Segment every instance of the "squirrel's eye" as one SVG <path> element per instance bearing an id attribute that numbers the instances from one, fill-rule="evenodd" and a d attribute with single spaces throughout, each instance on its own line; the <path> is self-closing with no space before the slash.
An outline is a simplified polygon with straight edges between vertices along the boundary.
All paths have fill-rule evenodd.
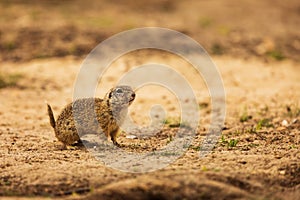
<path id="1" fill-rule="evenodd" d="M 123 90 L 121 88 L 117 88 L 119 89 L 116 89 L 116 93 L 123 93 Z"/>

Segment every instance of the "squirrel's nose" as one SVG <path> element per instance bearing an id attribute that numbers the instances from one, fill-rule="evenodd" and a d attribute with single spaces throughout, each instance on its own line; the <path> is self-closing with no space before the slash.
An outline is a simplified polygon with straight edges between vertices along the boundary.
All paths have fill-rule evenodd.
<path id="1" fill-rule="evenodd" d="M 135 93 L 132 93 L 131 97 L 134 98 L 135 98 L 136 94 L 135 96 Z"/>

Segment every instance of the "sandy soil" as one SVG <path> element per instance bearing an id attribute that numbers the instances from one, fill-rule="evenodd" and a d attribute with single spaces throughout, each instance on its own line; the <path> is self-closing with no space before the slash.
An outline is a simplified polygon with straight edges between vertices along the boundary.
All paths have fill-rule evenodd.
<path id="1" fill-rule="evenodd" d="M 84 194 L 90 197 L 96 195 L 105 196 L 129 194 L 135 197 L 135 193 L 147 195 L 161 195 L 166 198 L 168 194 L 183 197 L 198 197 L 202 195 L 217 199 L 220 195 L 246 198 L 251 196 L 258 197 L 274 197 L 291 199 L 299 195 L 299 108 L 295 100 L 299 99 L 299 66 L 293 62 L 287 61 L 279 63 L 263 64 L 255 60 L 247 61 L 239 60 L 227 57 L 214 58 L 222 74 L 227 95 L 227 107 L 226 130 L 222 132 L 223 137 L 212 152 L 207 157 L 200 159 L 198 155 L 199 148 L 208 122 L 209 106 L 203 109 L 204 116 L 198 132 L 193 143 L 184 156 L 165 169 L 147 174 L 135 174 L 125 173 L 107 168 L 95 159 L 92 154 L 83 149 L 71 150 L 61 150 L 61 145 L 56 140 L 52 129 L 49 124 L 44 101 L 52 102 L 56 115 L 66 103 L 71 101 L 74 80 L 81 64 L 72 58 L 56 59 L 51 59 L 20 64 L 6 63 L 2 65 L 4 71 L 8 73 L 18 73 L 24 76 L 15 87 L 1 89 L 1 96 L 5 97 L 1 101 L 1 195 L 67 195 L 75 193 Z M 119 140 L 128 151 L 151 151 L 155 147 L 165 144 L 168 137 L 162 133 L 148 142 L 143 139 L 126 139 L 124 133 L 120 136 Z M 153 102 L 146 100 L 154 97 L 146 87 L 137 91 L 137 100 L 132 106 L 132 110 L 140 115 L 138 119 L 147 118 L 148 112 L 141 104 L 148 104 Z M 264 119 L 269 120 L 270 125 L 263 125 L 261 129 L 257 130 L 257 124 Z M 236 147 L 228 147 L 227 142 L 231 139 L 238 139 Z M 249 119 L 245 122 L 239 122 L 244 113 L 246 108 Z M 198 102 L 211 104 L 204 95 Z M 186 192 L 172 193 L 178 187 L 182 188 Z M 167 104 L 171 100 L 159 98 L 159 92 L 157 98 Z M 113 84 L 117 78 L 106 81 L 107 85 Z M 170 106 L 166 108 L 172 117 L 173 108 Z M 178 179 L 177 185 L 174 183 L 173 179 Z M 214 192 L 216 188 L 220 189 L 219 193 Z M 282 124 L 285 119 L 288 124 Z M 141 188 L 136 191 L 132 188 Z M 156 188 L 160 188 L 156 193 Z"/>
<path id="2" fill-rule="evenodd" d="M 103 6 L 92 2 L 82 9 L 83 18 L 79 19 L 68 12 L 78 9 L 73 3 L 59 6 L 54 3 L 48 3 L 29 5 L 18 0 L 19 3 L 0 2 L 2 13 L 7 19 L 1 21 L 0 38 L 1 56 L 0 83 L 0 199 L 27 199 L 33 197 L 40 199 L 54 198 L 63 199 L 297 199 L 300 195 L 300 101 L 299 30 L 294 27 L 299 21 L 299 3 L 292 1 L 287 5 L 277 1 L 258 3 L 246 0 L 241 4 L 235 1 L 221 2 L 213 1 L 209 3 L 205 1 L 183 3 L 179 1 L 154 1 L 152 5 L 135 4 L 129 0 L 128 5 L 118 5 L 103 1 Z M 84 56 L 99 42 L 111 34 L 129 28 L 143 25 L 152 26 L 164 26 L 188 33 L 208 49 L 222 76 L 226 93 L 226 117 L 222 135 L 212 152 L 203 158 L 199 158 L 199 153 L 210 122 L 211 105 L 209 93 L 201 76 L 196 76 L 193 68 L 183 60 L 173 55 L 156 51 L 139 51 L 122 57 L 112 64 L 99 83 L 96 94 L 102 97 L 108 89 L 115 85 L 122 75 L 139 65 L 151 61 L 170 65 L 184 76 L 195 90 L 201 117 L 197 133 L 185 154 L 167 167 L 150 173 L 128 173 L 108 168 L 83 147 L 65 150 L 55 137 L 53 130 L 50 126 L 46 110 L 45 101 L 51 103 L 56 117 L 66 104 L 72 101 L 74 84 Z M 118 139 L 123 149 L 129 152 L 150 152 L 165 145 L 171 141 L 178 127 L 172 127 L 179 116 L 178 102 L 173 94 L 158 86 L 150 86 L 137 89 L 137 96 L 128 113 L 137 124 L 146 125 L 150 124 L 149 111 L 153 104 L 161 104 L 167 111 L 166 118 L 172 121 L 167 123 L 162 131 L 151 137 L 134 139 L 126 138 L 126 134 L 143 134 L 141 133 L 122 133 Z M 127 15 L 125 19 L 115 22 L 113 16 L 120 16 L 121 11 L 128 13 L 127 8 L 134 8 L 135 12 Z M 45 30 L 41 28 L 42 21 L 51 17 L 56 20 L 51 20 Z M 203 12 L 198 15 L 188 14 L 201 6 Z M 52 11 L 53 16 L 49 17 L 50 13 L 42 13 L 47 7 Z M 237 14 L 241 16 L 241 21 L 233 21 Z M 102 17 L 95 13 L 100 10 L 104 12 Z M 268 28 L 259 28 L 267 24 L 273 24 Z M 193 26 L 196 22 L 200 24 L 197 29 Z M 139 20 L 143 14 L 145 21 Z M 220 11 L 213 15 L 212 10 Z M 262 16 L 274 16 L 269 19 Z M 244 40 L 233 40 L 240 37 Z"/>

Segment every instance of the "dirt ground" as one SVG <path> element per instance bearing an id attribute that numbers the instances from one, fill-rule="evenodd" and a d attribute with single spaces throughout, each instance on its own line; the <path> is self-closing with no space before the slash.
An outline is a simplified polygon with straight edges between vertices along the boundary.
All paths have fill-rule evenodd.
<path id="1" fill-rule="evenodd" d="M 64 199 L 298 199 L 300 195 L 300 69 L 299 61 L 300 43 L 300 4 L 297 0 L 284 1 L 238 1 L 234 0 L 220 1 L 170 1 L 166 0 L 142 1 L 83 1 L 33 1 L 29 3 L 22 1 L 4 1 L 0 2 L 0 49 L 1 53 L 0 86 L 0 199 L 47 199 L 51 198 Z M 170 65 L 188 80 L 195 92 L 200 110 L 200 119 L 198 129 L 191 146 L 187 147 L 186 153 L 169 166 L 153 172 L 145 173 L 127 173 L 107 167 L 83 147 L 65 150 L 56 139 L 47 115 L 45 101 L 51 104 L 56 117 L 66 104 L 72 101 L 74 84 L 85 56 L 99 43 L 110 36 L 124 30 L 146 26 L 155 26 L 171 28 L 182 32 L 192 37 L 202 45 L 212 57 L 222 76 L 226 93 L 226 115 L 225 124 L 218 142 L 212 152 L 203 158 L 199 158 L 202 142 L 207 133 L 210 121 L 211 106 L 210 95 L 201 76 L 197 76 L 189 63 L 173 55 L 156 51 L 137 51 L 122 57 L 115 61 L 99 82 L 96 94 L 102 97 L 120 78 L 123 74 L 144 63 L 155 62 Z M 151 137 L 131 139 L 125 136 L 135 134 L 140 136 L 144 133 L 122 133 L 118 139 L 123 149 L 129 152 L 150 152 L 171 142 L 177 129 L 177 120 L 180 116 L 179 106 L 175 96 L 164 88 L 156 86 L 146 86 L 137 90 L 137 96 L 129 110 L 129 114 L 137 125 L 146 125 L 150 123 L 149 112 L 152 105 L 159 104 L 166 108 L 167 114 L 163 130 Z"/>

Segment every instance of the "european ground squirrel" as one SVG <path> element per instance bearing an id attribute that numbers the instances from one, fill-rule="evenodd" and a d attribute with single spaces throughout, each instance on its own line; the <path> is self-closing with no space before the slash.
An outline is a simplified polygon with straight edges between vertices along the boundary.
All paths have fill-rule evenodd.
<path id="1" fill-rule="evenodd" d="M 119 126 L 124 120 L 126 116 L 128 108 L 135 98 L 135 93 L 130 86 L 117 86 L 109 91 L 103 99 L 97 98 L 88 98 L 78 99 L 66 106 L 58 117 L 56 122 L 55 120 L 51 106 L 47 104 L 50 123 L 54 129 L 57 139 L 66 145 L 71 145 L 80 141 L 79 133 L 81 136 L 85 134 L 104 134 L 108 137 L 110 137 L 114 145 L 119 146 L 119 145 L 116 139 L 119 130 Z"/>

